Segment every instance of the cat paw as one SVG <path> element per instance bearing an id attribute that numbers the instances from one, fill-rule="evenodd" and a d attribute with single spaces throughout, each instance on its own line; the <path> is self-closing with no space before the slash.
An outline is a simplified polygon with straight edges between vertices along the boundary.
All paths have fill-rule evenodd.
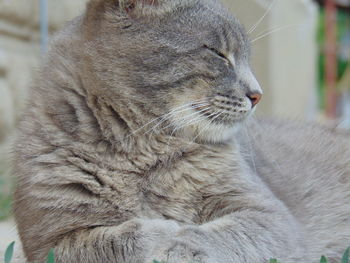
<path id="1" fill-rule="evenodd" d="M 192 246 L 192 245 L 185 242 L 179 240 L 175 240 L 170 243 L 166 248 L 160 249 L 154 249 L 157 250 L 151 254 L 147 263 L 152 263 L 154 259 L 161 262 L 172 263 L 216 263 L 216 261 L 211 260 L 208 254 L 202 248 Z"/>

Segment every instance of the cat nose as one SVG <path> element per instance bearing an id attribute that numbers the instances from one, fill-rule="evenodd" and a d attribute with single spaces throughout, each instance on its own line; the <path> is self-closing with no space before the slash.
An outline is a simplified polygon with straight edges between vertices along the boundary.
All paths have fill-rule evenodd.
<path id="1" fill-rule="evenodd" d="M 251 100 L 252 104 L 252 107 L 256 106 L 260 101 L 262 97 L 262 94 L 258 93 L 249 93 L 251 94 L 247 94 L 247 97 Z"/>

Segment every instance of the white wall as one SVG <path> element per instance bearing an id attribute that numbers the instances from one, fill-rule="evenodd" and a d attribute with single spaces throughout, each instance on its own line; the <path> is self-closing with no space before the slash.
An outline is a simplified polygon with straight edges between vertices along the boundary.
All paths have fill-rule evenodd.
<path id="1" fill-rule="evenodd" d="M 10 139 L 14 132 L 14 128 L 19 118 L 19 115 L 24 106 L 27 95 L 27 91 L 40 60 L 40 48 L 39 44 L 40 40 L 39 27 L 39 0 L 0 0 L 0 167 L 2 162 L 7 162 L 6 154 L 10 143 Z M 62 27 L 65 22 L 83 11 L 85 6 L 86 0 L 48 0 L 51 32 L 55 31 Z"/>
<path id="2" fill-rule="evenodd" d="M 267 114 L 303 118 L 316 114 L 316 107 L 315 94 L 317 67 L 316 69 L 317 53 L 316 38 L 317 8 L 315 4 L 310 0 L 224 0 L 225 5 L 227 5 L 236 17 L 238 17 L 248 30 L 266 13 L 274 2 L 273 6 L 261 23 L 251 35 L 252 40 L 265 33 L 263 32 L 275 31 L 274 33 L 253 43 L 253 55 L 252 60 L 254 69 L 258 79 L 262 86 L 265 94 L 258 111 Z"/>

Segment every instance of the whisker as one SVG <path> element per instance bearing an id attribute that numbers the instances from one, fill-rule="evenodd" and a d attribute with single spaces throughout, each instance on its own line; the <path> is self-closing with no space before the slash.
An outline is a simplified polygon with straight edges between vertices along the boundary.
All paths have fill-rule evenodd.
<path id="1" fill-rule="evenodd" d="M 180 120 L 180 122 L 185 121 L 190 117 L 194 115 L 198 115 L 196 114 L 209 110 L 207 109 L 211 109 L 208 107 L 204 109 L 199 111 L 196 111 L 188 115 L 186 115 L 180 118 L 179 122 Z M 162 130 L 168 128 L 174 124 L 169 124 L 169 125 L 163 128 L 162 129 Z M 205 105 L 203 106 L 209 106 L 209 104 Z M 194 107 L 193 109 L 195 109 Z M 186 126 L 185 124 L 184 126 Z"/>
<path id="2" fill-rule="evenodd" d="M 255 31 L 265 18 L 270 12 L 274 6 L 276 4 L 277 0 L 273 0 L 273 1 L 268 8 L 261 18 L 248 30 L 248 34 L 250 35 L 251 34 Z"/>
<path id="3" fill-rule="evenodd" d="M 208 118 L 204 113 L 203 115 L 203 111 L 205 113 L 207 111 L 211 109 L 211 108 L 208 107 L 208 108 L 202 110 L 197 112 L 198 114 L 199 112 L 199 114 L 198 118 L 194 119 L 189 121 L 190 122 L 185 123 L 181 128 L 181 126 L 179 127 L 180 129 L 187 126 L 191 125 L 197 122 L 198 119 L 199 118 L 201 120 Z"/>
<path id="4" fill-rule="evenodd" d="M 271 32 L 271 31 L 281 27 L 282 26 L 274 26 L 270 28 L 269 28 L 265 30 L 264 30 L 258 34 L 259 35 L 254 38 L 253 39 L 253 40 L 258 37 L 269 32 Z"/>
<path id="5" fill-rule="evenodd" d="M 256 37 L 255 39 L 251 40 L 251 43 L 253 43 L 270 35 L 274 33 L 282 30 L 285 29 L 298 26 L 301 24 L 292 24 L 294 25 L 283 26 L 276 28 L 268 32 L 262 34 Z"/>
<path id="6" fill-rule="evenodd" d="M 183 110 L 179 112 L 175 112 L 168 116 L 167 121 L 168 119 L 169 121 L 170 116 L 171 118 L 174 113 L 179 113 L 187 111 L 186 110 L 190 110 L 199 108 L 205 106 L 210 105 L 208 104 L 203 104 L 199 105 L 197 104 L 194 108 L 193 106 L 190 108 L 188 108 L 185 110 Z M 159 131 L 163 130 L 172 126 L 173 124 L 171 123 L 165 127 L 161 128 Z M 154 130 L 151 132 L 155 132 L 155 130 L 153 129 L 160 125 L 162 122 L 160 123 L 159 124 L 159 125 L 154 126 L 154 128 L 151 128 Z M 189 115 L 193 115 L 196 113 L 193 113 Z M 185 119 L 184 117 L 181 119 Z M 165 121 L 167 120 L 164 120 L 163 122 Z M 186 115 L 185 116 L 186 118 Z"/>
<path id="7" fill-rule="evenodd" d="M 210 115 L 209 117 L 210 119 L 210 116 L 213 116 L 217 114 L 217 116 L 210 120 L 210 121 L 197 135 L 192 141 L 190 145 L 194 143 L 197 138 L 205 131 L 207 131 L 215 120 L 220 116 L 226 112 L 223 110 L 220 112 L 216 112 Z"/>
<path id="8" fill-rule="evenodd" d="M 199 112 L 196 113 L 200 113 L 198 114 L 200 115 L 192 119 L 180 126 L 175 128 L 174 129 L 171 134 L 171 136 L 178 130 L 179 130 L 187 126 L 197 123 L 199 123 L 199 122 L 208 118 L 205 114 L 202 113 L 211 109 L 209 108 L 207 108 Z"/>
<path id="9" fill-rule="evenodd" d="M 173 114 L 178 113 L 184 112 L 190 110 L 204 106 L 206 106 L 209 104 L 205 103 L 199 104 L 194 103 L 190 103 L 185 106 L 185 109 L 178 110 L 176 111 L 172 110 L 172 111 L 162 116 L 161 120 L 150 129 L 143 134 L 147 134 L 150 132 L 154 132 L 156 128 L 169 119 Z M 192 106 L 190 109 L 189 106 Z M 194 106 L 192 105 L 195 104 Z"/>
<path id="10" fill-rule="evenodd" d="M 169 143 L 170 139 L 176 131 L 181 129 L 187 126 L 197 123 L 201 122 L 201 121 L 206 119 L 208 117 L 203 114 L 204 113 L 199 112 L 199 116 L 198 116 L 195 118 L 186 123 L 185 124 L 178 127 L 175 127 L 171 133 L 167 143 L 167 144 L 169 148 Z M 203 112 L 211 109 L 209 107 L 203 110 L 201 111 Z"/>
<path id="11" fill-rule="evenodd" d="M 203 103 L 206 101 L 204 100 L 202 101 L 198 101 L 190 102 L 175 108 L 168 113 L 161 116 L 153 119 L 142 126 L 128 135 L 126 138 L 128 138 L 133 135 L 134 135 L 141 130 L 147 126 L 163 118 L 168 115 L 172 114 L 172 112 L 180 111 L 180 110 L 189 106 L 193 104 Z"/>

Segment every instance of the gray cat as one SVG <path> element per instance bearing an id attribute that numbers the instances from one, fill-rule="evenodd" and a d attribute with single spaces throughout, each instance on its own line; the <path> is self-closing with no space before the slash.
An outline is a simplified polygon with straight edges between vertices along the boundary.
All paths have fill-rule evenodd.
<path id="1" fill-rule="evenodd" d="M 15 172 L 18 181 L 15 196 L 15 215 L 27 262 L 43 262 L 50 248 L 55 248 L 56 263 L 149 263 L 156 259 L 174 263 L 202 262 L 211 263 L 264 263 L 274 257 L 289 263 L 317 262 L 321 254 L 329 255 L 331 262 L 337 262 L 341 253 L 350 243 L 350 137 L 322 127 L 267 120 L 246 122 L 261 97 L 261 90 L 249 67 L 249 40 L 242 26 L 215 1 L 183 0 L 91 0 L 83 17 L 76 18 L 54 41 L 40 76 L 32 89 L 29 106 L 21 123 L 15 150 Z"/>

